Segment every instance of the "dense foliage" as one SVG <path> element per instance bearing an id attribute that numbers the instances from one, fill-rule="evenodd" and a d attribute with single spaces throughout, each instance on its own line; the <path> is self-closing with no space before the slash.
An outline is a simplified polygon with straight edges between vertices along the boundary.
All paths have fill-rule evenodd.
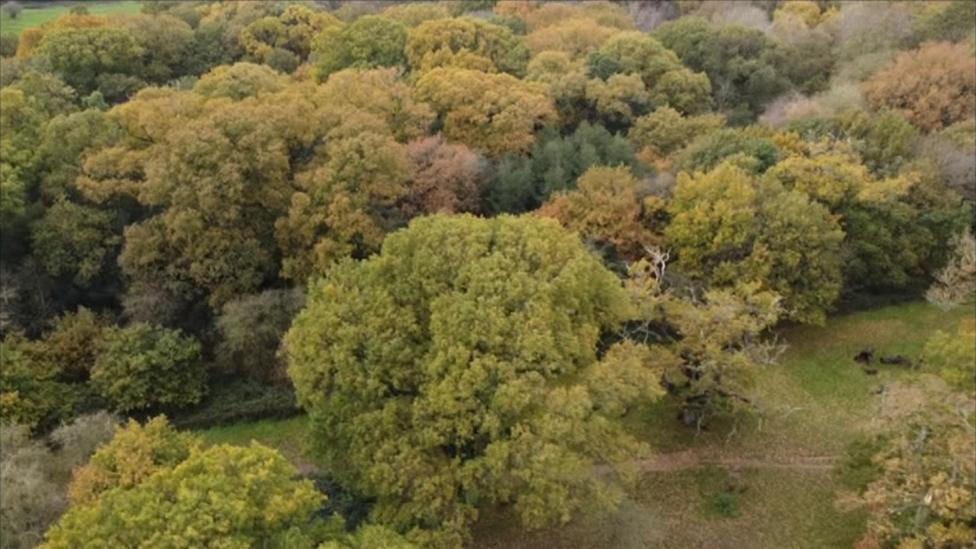
<path id="1" fill-rule="evenodd" d="M 669 413 L 698 430 L 758 414 L 761 397 L 754 392 L 780 350 L 769 338 L 787 323 L 823 324 L 831 313 L 879 300 L 926 298 L 946 310 L 971 306 L 976 284 L 976 35 L 972 0 L 877 2 L 820 0 L 544 2 L 536 0 L 246 2 L 143 0 L 138 13 L 95 15 L 95 7 L 5 3 L 0 48 L 0 384 L 4 500 L 2 546 L 32 546 L 65 509 L 69 469 L 76 468 L 71 509 L 48 539 L 48 546 L 197 545 L 366 547 L 463 544 L 486 508 L 511 510 L 527 528 L 568 522 L 584 511 L 610 509 L 621 500 L 650 415 Z M 917 478 L 938 479 L 973 442 L 963 425 L 934 415 L 885 435 L 884 477 L 873 487 L 866 545 L 950 546 L 971 543 L 973 521 L 952 502 L 916 506 Z M 110 420 L 88 417 L 101 409 L 144 419 L 165 412 L 175 425 L 199 427 L 308 412 L 315 427 L 314 459 L 343 494 L 358 494 L 355 522 L 369 511 L 373 523 L 341 533 L 324 500 L 280 455 L 266 448 L 207 447 L 160 420 L 130 424 L 97 453 Z M 933 335 L 916 366 L 949 382 L 951 393 L 973 392 L 972 323 Z M 904 442 L 937 428 L 928 445 Z M 77 430 L 77 453 L 59 441 Z M 952 476 L 953 491 L 971 481 Z"/>
<path id="2" fill-rule="evenodd" d="M 503 217 L 491 219 L 435 216 L 419 220 L 387 239 L 380 254 L 361 263 L 344 263 L 311 289 L 308 307 L 298 316 L 286 339 L 290 361 L 289 371 L 301 401 L 315 421 L 329 468 L 378 500 L 373 517 L 412 532 L 415 539 L 452 545 L 460 541 L 479 506 L 492 502 L 509 502 L 525 524 L 533 526 L 567 519 L 576 508 L 611 503 L 620 495 L 591 471 L 594 462 L 635 453 L 638 445 L 612 422 L 638 395 L 658 392 L 652 364 L 643 364 L 647 352 L 631 344 L 617 345 L 600 357 L 597 346 L 601 334 L 628 316 L 628 303 L 619 282 L 554 222 L 539 219 Z M 631 387 L 620 394 L 608 390 L 607 383 Z"/>

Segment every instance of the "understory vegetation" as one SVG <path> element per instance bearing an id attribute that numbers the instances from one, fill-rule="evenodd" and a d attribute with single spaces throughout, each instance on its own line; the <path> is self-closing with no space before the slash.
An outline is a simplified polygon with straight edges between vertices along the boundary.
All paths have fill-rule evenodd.
<path id="1" fill-rule="evenodd" d="M 0 23 L 0 548 L 241 547 L 284 548 L 753 547 L 960 548 L 976 545 L 976 6 L 969 0 L 883 2 L 829 0 L 615 1 L 458 0 L 450 2 L 144 0 L 140 2 L 3 2 Z"/>

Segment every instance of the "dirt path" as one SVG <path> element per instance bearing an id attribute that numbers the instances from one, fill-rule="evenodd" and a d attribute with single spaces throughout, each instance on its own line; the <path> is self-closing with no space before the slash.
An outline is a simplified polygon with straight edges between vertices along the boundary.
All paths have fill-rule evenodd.
<path id="1" fill-rule="evenodd" d="M 760 457 L 727 457 L 703 455 L 691 450 L 660 454 L 639 462 L 637 467 L 644 472 L 668 472 L 699 468 L 707 466 L 714 466 L 732 469 L 775 469 L 821 471 L 831 470 L 838 456 L 799 456 L 773 457 L 766 458 Z"/>

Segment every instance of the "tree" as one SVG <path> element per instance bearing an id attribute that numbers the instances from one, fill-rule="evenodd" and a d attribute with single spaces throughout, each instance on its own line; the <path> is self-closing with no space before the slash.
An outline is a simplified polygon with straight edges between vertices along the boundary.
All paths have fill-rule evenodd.
<path id="1" fill-rule="evenodd" d="M 844 154 L 828 153 L 809 157 L 791 156 L 766 171 L 766 177 L 790 189 L 798 190 L 824 205 L 837 216 L 846 235 L 844 247 L 846 284 L 849 289 L 905 287 L 925 275 L 926 266 L 940 255 L 932 253 L 943 225 L 954 226 L 952 219 L 955 206 L 924 196 L 923 183 L 914 175 L 884 180 L 875 180 L 865 167 Z"/>
<path id="2" fill-rule="evenodd" d="M 291 530 L 306 526 L 323 499 L 309 480 L 295 480 L 296 469 L 275 450 L 253 443 L 248 448 L 222 445 L 205 449 L 193 449 L 187 458 L 174 467 L 162 469 L 131 488 L 110 490 L 90 504 L 72 506 L 48 532 L 41 547 L 52 549 L 72 547 L 174 545 L 241 547 L 267 546 L 277 542 Z"/>
<path id="3" fill-rule="evenodd" d="M 598 79 L 593 79 L 588 82 L 585 91 L 587 99 L 591 104 L 596 112 L 597 118 L 607 126 L 614 127 L 627 127 L 631 124 L 633 119 L 647 112 L 650 100 L 642 79 L 637 75 L 614 74 L 605 81 Z"/>
<path id="4" fill-rule="evenodd" d="M 53 320 L 51 329 L 45 333 L 39 350 L 45 360 L 60 366 L 62 378 L 72 381 L 87 381 L 97 356 L 97 351 L 106 329 L 110 326 L 110 319 L 82 307 L 73 312 L 64 314 Z"/>
<path id="5" fill-rule="evenodd" d="M 776 346 L 761 342 L 760 334 L 777 323 L 782 311 L 780 297 L 774 292 L 761 290 L 759 283 L 742 283 L 727 289 L 708 289 L 701 294 L 670 284 L 666 275 L 669 254 L 649 245 L 643 257 L 629 266 L 626 287 L 638 309 L 637 319 L 626 327 L 627 337 L 643 343 L 650 342 L 666 349 L 672 358 L 661 380 L 670 394 L 682 401 L 681 419 L 687 425 L 695 425 L 699 430 L 714 416 L 741 409 L 752 410 L 755 406 L 755 382 L 763 366 L 775 360 Z"/>
<path id="6" fill-rule="evenodd" d="M 663 169 L 670 166 L 669 158 L 699 137 L 712 132 L 722 127 L 725 121 L 723 115 L 709 114 L 693 116 L 683 116 L 676 110 L 669 107 L 661 107 L 650 113 L 637 119 L 628 134 L 629 140 L 642 159 Z"/>
<path id="7" fill-rule="evenodd" d="M 438 19 L 448 18 L 450 15 L 447 9 L 444 5 L 433 3 L 404 3 L 400 4 L 394 4 L 387 7 L 381 12 L 382 16 L 399 22 L 409 28 L 415 27 L 420 24 L 426 21 Z"/>
<path id="8" fill-rule="evenodd" d="M 485 180 L 486 162 L 462 144 L 447 144 L 439 134 L 409 143 L 406 150 L 411 172 L 408 189 L 400 208 L 408 218 L 421 214 L 475 212 L 480 209 L 481 196 Z"/>
<path id="9" fill-rule="evenodd" d="M 940 330 L 934 333 L 927 341 L 924 351 L 924 356 L 927 363 L 937 368 L 943 378 L 953 385 L 971 394 L 976 382 L 976 348 L 969 344 L 976 338 L 976 321 L 970 318 L 964 318 L 959 324 L 955 333 L 947 333 Z"/>
<path id="10" fill-rule="evenodd" d="M 952 243 L 953 253 L 949 263 L 939 272 L 935 276 L 935 281 L 926 293 L 926 299 L 939 306 L 946 309 L 959 305 L 976 293 L 976 240 L 968 226 L 963 232 L 955 236 Z"/>
<path id="11" fill-rule="evenodd" d="M 276 221 L 276 238 L 283 253 L 282 274 L 287 278 L 304 281 L 315 275 L 325 274 L 337 262 L 348 257 L 364 257 L 378 248 L 386 233 L 402 222 L 394 206 L 406 194 L 409 169 L 405 147 L 395 141 L 388 126 L 378 117 L 365 113 L 353 111 L 355 115 L 346 115 L 330 134 L 331 138 L 320 151 L 321 158 L 307 170 L 296 177 L 297 192 L 292 195 L 287 214 Z"/>
<path id="12" fill-rule="evenodd" d="M 290 325 L 293 318 L 305 304 L 304 294 L 298 289 L 285 290 L 267 290 L 259 294 L 242 296 L 225 304 L 215 323 L 221 337 L 216 354 L 224 370 L 231 372 L 239 372 L 263 381 L 280 381 L 285 378 L 284 365 L 278 353 L 282 337 Z"/>
<path id="13" fill-rule="evenodd" d="M 261 63 L 267 63 L 272 60 L 273 55 L 287 52 L 294 57 L 296 65 L 308 58 L 319 33 L 328 32 L 341 27 L 341 23 L 336 17 L 329 13 L 298 4 L 288 5 L 278 16 L 268 16 L 253 20 L 240 30 L 240 43 L 250 60 Z"/>
<path id="14" fill-rule="evenodd" d="M 572 60 L 566 53 L 554 51 L 544 51 L 533 57 L 528 65 L 525 80 L 545 84 L 559 114 L 560 123 L 564 127 L 573 127 L 586 118 L 588 108 L 585 96 L 588 81 L 583 63 L 579 61 Z"/>
<path id="15" fill-rule="evenodd" d="M 410 30 L 405 51 L 411 69 L 418 75 L 439 67 L 453 67 L 507 73 L 517 76 L 522 76 L 529 58 L 529 51 L 508 28 L 473 19 L 451 18 L 425 21 Z"/>
<path id="16" fill-rule="evenodd" d="M 383 67 L 401 67 L 407 65 L 404 50 L 407 38 L 407 30 L 404 25 L 394 20 L 379 16 L 364 16 L 340 30 L 329 30 L 323 33 L 316 42 L 315 76 L 319 82 L 324 81 L 333 73 L 345 68 L 368 69 Z"/>
<path id="17" fill-rule="evenodd" d="M 725 162 L 708 173 L 680 174 L 668 210 L 673 218 L 664 233 L 677 253 L 677 267 L 687 274 L 702 280 L 714 289 L 731 287 L 750 282 L 760 282 L 760 290 L 776 292 L 781 297 L 785 317 L 801 322 L 823 323 L 826 312 L 838 296 L 841 286 L 841 249 L 844 233 L 828 210 L 797 190 L 788 190 L 774 181 L 761 181 L 733 162 Z"/>
<path id="18" fill-rule="evenodd" d="M 81 168 L 87 154 L 95 150 L 115 145 L 125 135 L 118 122 L 108 113 L 92 109 L 83 111 L 55 115 L 43 128 L 33 161 L 33 168 L 37 174 L 41 199 L 48 205 L 62 198 L 77 199 L 79 195 L 74 185 L 75 180 L 81 173 Z"/>
<path id="19" fill-rule="evenodd" d="M 655 227 L 655 216 L 662 214 L 663 202 L 657 197 L 649 196 L 628 168 L 592 167 L 579 178 L 576 190 L 554 194 L 537 212 L 541 216 L 556 218 L 564 227 L 579 234 L 586 240 L 606 244 L 625 257 L 633 258 L 642 256 L 646 247 L 659 244 L 661 239 Z"/>
<path id="20" fill-rule="evenodd" d="M 200 289 L 206 292 L 210 303 L 216 307 L 237 295 L 253 292 L 278 273 L 279 266 L 274 231 L 275 220 L 286 212 L 293 187 L 289 179 L 292 157 L 289 145 L 303 147 L 301 140 L 288 138 L 305 129 L 301 121 L 306 104 L 295 102 L 289 113 L 279 113 L 271 100 L 266 104 L 253 101 L 218 102 L 204 113 L 196 94 L 165 92 L 160 98 L 147 94 L 127 104 L 120 117 L 130 136 L 131 145 L 123 149 L 109 147 L 85 165 L 98 176 L 89 183 L 88 197 L 99 198 L 91 191 L 114 193 L 129 192 L 142 204 L 153 208 L 155 215 L 126 227 L 124 247 L 119 259 L 124 272 L 135 280 L 160 280 L 176 293 L 191 295 Z M 148 144 L 137 137 L 152 129 Z M 124 162 L 116 157 L 119 153 L 133 156 Z M 122 174 L 111 173 L 120 166 L 127 166 Z M 107 164 L 102 174 L 101 161 Z"/>
<path id="21" fill-rule="evenodd" d="M 693 114 L 709 108 L 711 88 L 705 75 L 693 73 L 683 66 L 677 56 L 656 40 L 645 34 L 636 31 L 619 33 L 607 40 L 600 49 L 590 54 L 588 61 L 589 75 L 606 80 L 617 74 L 634 74 L 640 77 L 656 106 L 669 105 L 682 112 Z"/>
<path id="22" fill-rule="evenodd" d="M 37 431 L 47 430 L 60 421 L 71 417 L 81 396 L 76 387 L 63 381 L 61 365 L 51 362 L 44 354 L 42 344 L 28 340 L 17 332 L 6 335 L 0 343 L 0 420 L 5 424 L 18 424 Z"/>
<path id="23" fill-rule="evenodd" d="M 39 137 L 39 129 L 45 121 L 44 115 L 27 97 L 21 90 L 10 87 L 0 88 L 0 124 L 4 129 L 0 138 L 0 224 L 5 252 L 16 248 L 16 240 L 26 227 L 28 200 L 28 184 L 30 176 L 30 165 Z"/>
<path id="24" fill-rule="evenodd" d="M 4 33 L 0 33 L 0 58 L 11 58 L 15 55 L 18 44 L 18 36 L 13 34 Z"/>
<path id="25" fill-rule="evenodd" d="M 535 54 L 547 51 L 557 51 L 566 53 L 570 58 L 575 59 L 585 58 L 591 52 L 599 48 L 611 37 L 621 31 L 621 29 L 603 25 L 592 19 L 584 17 L 572 17 L 551 25 L 535 29 L 524 38 L 525 45 Z"/>
<path id="26" fill-rule="evenodd" d="M 962 547 L 976 542 L 976 512 L 973 505 L 973 494 L 976 489 L 976 467 L 972 458 L 972 448 L 976 447 L 976 431 L 973 427 L 972 401 L 951 394 L 928 395 L 927 404 L 922 410 L 900 421 L 874 460 L 881 469 L 881 476 L 869 485 L 864 495 L 869 513 L 866 538 L 876 545 L 911 547 Z"/>
<path id="27" fill-rule="evenodd" d="M 217 67 L 202 76 L 194 86 L 193 91 L 206 97 L 226 97 L 236 101 L 269 93 L 281 91 L 286 86 L 287 78 L 277 73 L 265 65 L 258 65 L 251 63 L 243 62 Z"/>
<path id="28" fill-rule="evenodd" d="M 679 171 L 709 171 L 727 159 L 737 157 L 751 159 L 747 163 L 750 169 L 758 173 L 764 172 L 779 161 L 782 154 L 769 132 L 757 127 L 747 128 L 723 128 L 713 132 L 703 133 L 689 144 L 674 160 L 674 170 Z"/>
<path id="29" fill-rule="evenodd" d="M 763 105 L 789 88 L 790 84 L 784 67 L 787 57 L 783 48 L 760 31 L 733 24 L 716 26 L 698 17 L 683 17 L 678 20 L 666 23 L 655 29 L 653 36 L 666 48 L 673 51 L 684 65 L 695 71 L 704 72 L 708 77 L 716 107 L 736 123 L 750 120 L 762 109 Z"/>
<path id="30" fill-rule="evenodd" d="M 914 25 L 916 39 L 920 42 L 935 41 L 941 41 L 962 42 L 973 35 L 973 29 L 971 23 L 976 17 L 976 6 L 964 0 L 953 0 L 949 2 L 941 2 L 925 5 L 915 18 Z"/>
<path id="31" fill-rule="evenodd" d="M 924 132 L 934 131 L 976 115 L 976 75 L 970 69 L 976 61 L 970 48 L 962 44 L 929 43 L 916 50 L 900 53 L 893 63 L 878 72 L 864 84 L 864 94 L 869 105 L 876 110 L 887 108 L 902 114 Z"/>
<path id="32" fill-rule="evenodd" d="M 629 307 L 618 280 L 555 222 L 533 217 L 432 216 L 414 220 L 408 229 L 389 235 L 379 255 L 358 263 L 346 262 L 310 288 L 309 303 L 286 336 L 290 374 L 302 405 L 311 413 L 327 467 L 356 489 L 378 498 L 372 517 L 426 544 L 458 545 L 481 504 L 508 502 L 528 527 L 565 521 L 582 506 L 604 507 L 620 497 L 605 474 L 595 474 L 594 460 L 619 465 L 638 448 L 614 421 L 636 398 L 658 394 L 653 363 L 645 348 L 629 343 L 614 347 L 600 359 L 597 346 L 601 334 L 628 316 Z M 606 390 L 610 383 L 627 391 Z"/>
<path id="33" fill-rule="evenodd" d="M 0 459 L 0 543 L 13 549 L 25 549 L 38 546 L 46 529 L 59 518 L 67 506 L 65 488 L 74 469 L 84 464 L 96 447 L 111 438 L 116 418 L 105 412 L 80 417 L 69 423 L 58 427 L 45 438 L 30 438 L 30 429 L 17 425 L 4 425 L 0 432 L 0 445 L 3 449 Z"/>
<path id="34" fill-rule="evenodd" d="M 57 29 L 45 34 L 37 48 L 36 54 L 47 58 L 53 69 L 63 77 L 66 82 L 84 96 L 100 87 L 100 82 L 106 82 L 105 78 L 113 76 L 138 76 L 140 72 L 140 60 L 144 50 L 129 31 L 118 28 L 97 27 L 95 28 L 69 28 Z"/>
<path id="35" fill-rule="evenodd" d="M 117 18 L 121 27 L 128 30 L 141 48 L 142 56 L 139 62 L 140 69 L 139 74 L 149 83 L 164 84 L 173 79 L 189 74 L 186 59 L 190 50 L 193 33 L 189 24 L 175 17 L 168 15 L 158 15 L 152 16 L 139 14 Z"/>
<path id="36" fill-rule="evenodd" d="M 555 108 L 540 84 L 521 81 L 507 74 L 491 74 L 474 70 L 454 68 L 436 68 L 424 73 L 417 82 L 415 90 L 418 98 L 429 103 L 442 121 L 444 135 L 448 140 L 460 142 L 494 156 L 509 152 L 524 152 L 533 145 L 535 129 L 555 120 Z"/>
<path id="37" fill-rule="evenodd" d="M 140 484 L 159 471 L 175 467 L 189 457 L 192 450 L 199 449 L 202 445 L 199 437 L 177 431 L 172 427 L 165 416 L 158 416 L 142 424 L 132 419 L 125 425 L 116 426 L 111 440 L 97 449 L 87 464 L 74 470 L 67 494 L 73 506 L 95 503 L 103 494 L 113 489 L 130 489 Z"/>
<path id="38" fill-rule="evenodd" d="M 398 69 L 394 68 L 367 70 L 345 70 L 333 73 L 325 83 L 318 87 L 318 102 L 329 107 L 330 111 L 329 120 L 337 124 L 352 111 L 359 111 L 380 118 L 398 142 L 404 143 L 408 141 L 426 137 L 435 116 L 430 107 L 415 97 L 409 85 L 400 77 Z"/>
<path id="39" fill-rule="evenodd" d="M 42 25 L 25 29 L 19 36 L 18 47 L 16 54 L 17 58 L 26 58 L 36 55 L 35 50 L 48 33 L 61 29 L 90 29 L 108 26 L 108 19 L 104 17 L 70 13 Z"/>
<path id="40" fill-rule="evenodd" d="M 201 348 L 199 343 L 191 337 L 183 336 L 178 330 L 171 330 L 139 322 L 125 328 L 114 327 L 106 330 L 91 372 L 91 384 L 99 393 L 110 401 L 116 409 L 125 412 L 163 405 L 181 406 L 198 403 L 205 391 L 206 372 L 199 360 Z"/>
<path id="41" fill-rule="evenodd" d="M 521 213 L 539 207 L 553 192 L 574 189 L 577 177 L 593 165 L 636 167 L 633 153 L 625 137 L 612 134 L 602 126 L 584 122 L 579 125 L 571 135 L 562 136 L 553 131 L 544 132 L 534 146 L 530 158 L 515 156 L 506 157 L 496 166 L 495 175 L 487 194 L 488 205 L 495 212 Z"/>
<path id="42" fill-rule="evenodd" d="M 35 256 L 50 276 L 68 278 L 81 287 L 90 286 L 95 279 L 108 271 L 118 254 L 121 242 L 121 231 L 115 222 L 112 213 L 75 203 L 62 198 L 45 211 L 44 216 L 32 225 L 31 240 Z"/>

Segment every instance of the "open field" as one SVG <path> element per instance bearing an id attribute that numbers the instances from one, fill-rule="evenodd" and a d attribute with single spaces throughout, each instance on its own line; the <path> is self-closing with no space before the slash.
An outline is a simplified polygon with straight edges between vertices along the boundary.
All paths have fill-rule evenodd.
<path id="1" fill-rule="evenodd" d="M 131 14 L 140 12 L 142 2 L 135 0 L 121 0 L 113 2 L 97 2 L 99 1 L 66 3 L 48 7 L 37 8 L 26 6 L 16 19 L 12 19 L 4 12 L 0 12 L 0 33 L 19 35 L 23 30 L 41 25 L 68 13 L 73 6 L 85 6 L 91 15 Z"/>
<path id="2" fill-rule="evenodd" d="M 877 377 L 864 374 L 851 357 L 862 348 L 874 346 L 879 354 L 901 354 L 917 360 L 928 337 L 937 330 L 950 330 L 974 310 L 966 306 L 946 313 L 926 303 L 910 303 L 833 318 L 823 327 L 786 328 L 781 337 L 791 345 L 780 362 L 762 376 L 756 393 L 762 414 L 740 420 L 733 431 L 731 422 L 696 435 L 676 421 L 677 406 L 668 399 L 636 411 L 628 418 L 632 427 L 654 450 L 654 455 L 642 464 L 641 480 L 617 513 L 607 517 L 582 518 L 562 527 L 526 533 L 502 513 L 487 511 L 475 529 L 475 548 L 638 548 L 642 547 L 779 548 L 807 548 L 850 547 L 863 532 L 865 514 L 851 500 L 833 465 L 848 445 L 864 435 L 880 404 L 877 388 L 925 374 L 924 364 L 918 371 L 883 365 Z M 253 439 L 280 449 L 305 469 L 313 459 L 304 454 L 307 421 L 302 417 L 276 422 L 258 422 L 202 431 L 209 442 L 246 444 Z"/>

